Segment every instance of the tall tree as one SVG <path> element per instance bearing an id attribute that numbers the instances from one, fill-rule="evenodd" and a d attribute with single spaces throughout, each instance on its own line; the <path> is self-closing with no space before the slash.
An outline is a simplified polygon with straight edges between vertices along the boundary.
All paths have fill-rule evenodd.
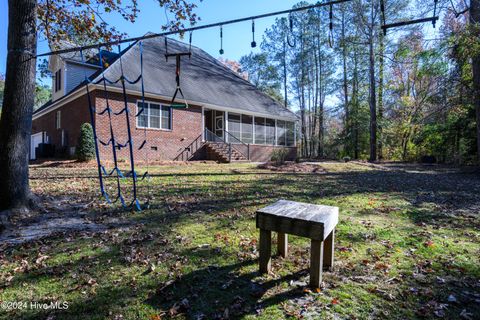
<path id="1" fill-rule="evenodd" d="M 377 117 L 376 94 L 375 64 L 375 38 L 376 18 L 377 10 L 375 10 L 375 1 L 372 0 L 370 4 L 370 22 L 367 26 L 368 30 L 368 34 L 369 58 L 369 96 L 370 118 L 370 152 L 369 161 L 376 161 L 377 157 Z"/>
<path id="2" fill-rule="evenodd" d="M 37 25 L 37 5 L 36 0 L 11 0 L 8 2 L 9 8 L 9 23 L 8 32 L 6 74 L 2 113 L 0 123 L 0 177 L 0 209 L 15 207 L 27 207 L 31 198 L 28 181 L 28 157 L 34 100 L 36 65 Z"/>
<path id="3" fill-rule="evenodd" d="M 383 129 L 384 101 L 383 96 L 384 98 L 384 77 L 385 61 L 384 57 L 385 53 L 385 38 L 383 32 L 380 32 L 379 37 L 379 75 L 378 98 L 378 159 L 383 161 Z"/>
<path id="4" fill-rule="evenodd" d="M 476 111 L 477 135 L 477 158 L 480 163 L 480 52 L 474 52 L 472 59 L 473 86 L 473 99 Z M 473 32 L 476 42 L 480 41 L 480 0 L 470 0 L 470 20 L 471 28 Z"/>
<path id="5" fill-rule="evenodd" d="M 4 98 L 0 124 L 0 193 L 0 210 L 12 208 L 27 208 L 32 204 L 28 176 L 28 157 L 34 101 L 36 68 L 37 29 L 41 31 L 50 44 L 54 45 L 62 40 L 83 39 L 90 41 L 97 39 L 108 40 L 121 38 L 122 34 L 102 20 L 101 15 L 110 12 L 120 13 L 127 21 L 134 22 L 138 12 L 137 0 L 121 1 L 52 0 L 8 0 L 9 10 L 7 56 Z M 193 11 L 196 5 L 189 1 L 169 0 L 159 0 L 159 4 L 174 14 L 175 18 L 165 28 L 175 29 L 183 26 L 182 21 L 187 20 L 194 24 L 198 17 Z"/>

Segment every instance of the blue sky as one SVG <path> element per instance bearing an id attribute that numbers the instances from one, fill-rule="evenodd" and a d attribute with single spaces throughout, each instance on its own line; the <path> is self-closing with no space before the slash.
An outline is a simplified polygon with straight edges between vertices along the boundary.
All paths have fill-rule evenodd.
<path id="1" fill-rule="evenodd" d="M 205 0 L 198 4 L 197 14 L 203 19 L 198 24 L 205 24 L 217 22 L 291 8 L 298 1 L 288 0 L 279 1 L 275 0 L 247 0 L 237 1 L 215 0 Z M 139 36 L 149 32 L 161 32 L 161 25 L 167 21 L 164 9 L 159 6 L 157 0 L 141 0 L 140 5 L 140 14 L 135 24 L 128 23 L 117 15 L 113 14 L 104 17 L 110 25 L 114 25 L 121 31 L 126 33 L 130 36 Z M 250 47 L 251 37 L 251 26 L 250 22 L 224 26 L 224 58 L 237 60 L 242 56 L 254 50 Z M 220 57 L 218 52 L 220 44 L 218 28 L 197 31 L 193 35 L 193 44 L 205 50 L 215 57 Z M 7 39 L 8 9 L 7 0 L 0 0 L 0 73 L 5 73 L 5 69 L 7 49 Z M 266 28 L 273 24 L 275 18 L 267 18 L 256 21 L 256 39 L 259 44 Z M 41 53 L 49 51 L 47 44 L 39 41 L 37 52 Z M 312 4 L 316 1 L 308 1 Z"/>
<path id="2" fill-rule="evenodd" d="M 202 19 L 199 24 L 207 24 L 266 13 L 274 11 L 279 11 L 290 8 L 301 0 L 243 0 L 239 1 L 217 0 L 204 0 L 198 3 L 197 13 Z M 140 5 L 140 15 L 134 24 L 126 22 L 120 16 L 115 14 L 105 15 L 104 18 L 110 25 L 114 25 L 119 31 L 127 33 L 129 37 L 141 36 L 148 32 L 161 32 L 161 26 L 167 21 L 165 10 L 159 6 L 157 0 L 141 0 Z M 224 26 L 224 40 L 223 45 L 225 52 L 223 58 L 236 60 L 252 51 L 257 52 L 259 48 L 251 49 L 250 44 L 252 38 L 250 21 L 236 24 Z M 215 57 L 220 57 L 219 53 L 220 43 L 218 27 L 196 31 L 193 35 L 193 44 L 203 49 Z M 5 73 L 5 69 L 7 49 L 7 33 L 8 15 L 7 0 L 0 0 L 0 73 Z M 256 42 L 260 43 L 265 30 L 274 23 L 275 17 L 255 20 L 256 30 Z M 429 23 L 423 26 L 424 30 L 428 37 L 435 37 L 438 29 L 434 30 Z M 50 51 L 45 40 L 38 43 L 38 52 L 42 53 Z M 338 101 L 335 95 L 327 97 L 327 105 L 334 106 Z M 43 83 L 50 85 L 50 79 L 38 79 Z M 316 3 L 317 1 L 308 0 L 307 3 Z"/>

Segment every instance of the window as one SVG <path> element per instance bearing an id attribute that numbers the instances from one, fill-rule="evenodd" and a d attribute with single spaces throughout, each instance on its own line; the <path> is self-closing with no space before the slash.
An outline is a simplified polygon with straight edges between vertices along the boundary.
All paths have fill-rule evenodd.
<path id="1" fill-rule="evenodd" d="M 255 144 L 265 144 L 266 140 L 265 139 L 265 118 L 257 117 L 254 118 L 255 126 Z"/>
<path id="2" fill-rule="evenodd" d="M 286 136 L 285 121 L 279 120 L 277 122 L 277 145 L 281 145 L 282 146 L 286 145 Z"/>
<path id="3" fill-rule="evenodd" d="M 141 127 L 143 128 L 148 127 L 148 103 L 145 103 L 145 107 L 142 102 L 138 102 L 137 109 L 137 114 L 143 109 L 143 111 L 138 115 L 137 120 L 137 127 Z"/>
<path id="4" fill-rule="evenodd" d="M 265 122 L 265 129 L 266 133 L 265 134 L 266 140 L 266 144 L 273 145 L 275 145 L 275 120 L 273 119 L 269 119 L 267 118 Z"/>
<path id="5" fill-rule="evenodd" d="M 62 70 L 60 69 L 55 72 L 55 92 L 57 92 L 61 90 L 62 88 Z"/>
<path id="6" fill-rule="evenodd" d="M 250 144 L 248 143 L 253 143 L 253 117 L 244 115 L 242 115 L 241 118 L 241 140 L 245 143 Z"/>
<path id="7" fill-rule="evenodd" d="M 229 113 L 228 116 L 228 132 L 236 138 L 240 140 L 241 140 L 241 116 L 242 115 L 238 114 Z M 230 142 L 234 142 L 232 143 L 239 142 L 234 139 L 231 140 L 234 140 Z"/>
<path id="8" fill-rule="evenodd" d="M 61 127 L 61 111 L 57 111 L 56 114 L 56 129 L 60 129 Z"/>
<path id="9" fill-rule="evenodd" d="M 161 128 L 166 129 L 171 129 L 171 108 L 166 106 L 161 106 Z"/>
<path id="10" fill-rule="evenodd" d="M 62 129 L 61 134 L 61 144 L 62 148 L 64 146 L 68 146 L 68 132 L 66 130 Z"/>
<path id="11" fill-rule="evenodd" d="M 295 144 L 295 123 L 293 122 L 286 122 L 286 145 L 289 146 L 294 146 Z"/>
<path id="12" fill-rule="evenodd" d="M 137 107 L 137 113 L 141 111 L 142 107 L 144 108 L 142 113 L 137 117 L 137 127 L 142 128 L 149 128 L 158 129 L 171 130 L 171 108 L 167 106 L 159 105 L 161 104 L 145 102 L 144 106 L 142 102 L 138 102 Z"/>

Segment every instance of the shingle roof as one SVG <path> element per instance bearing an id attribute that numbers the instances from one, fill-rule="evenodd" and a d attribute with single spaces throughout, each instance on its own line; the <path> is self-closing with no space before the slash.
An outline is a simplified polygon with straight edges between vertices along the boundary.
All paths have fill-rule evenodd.
<path id="1" fill-rule="evenodd" d="M 296 115 L 262 92 L 249 82 L 243 79 L 216 59 L 197 47 L 192 46 L 192 58 L 182 57 L 181 66 L 181 87 L 186 99 L 191 101 L 230 108 L 268 115 L 274 115 L 294 119 Z M 176 88 L 175 75 L 176 62 L 175 57 L 169 58 L 167 63 L 165 56 L 165 41 L 163 37 L 147 39 L 143 41 L 144 78 L 145 92 L 169 97 L 173 96 Z M 115 81 L 121 76 L 121 65 L 122 63 L 124 74 L 130 80 L 136 79 L 140 73 L 140 49 L 138 45 L 134 45 L 121 56 L 121 63 L 119 58 L 104 72 L 107 79 Z M 168 53 L 188 52 L 190 45 L 168 38 Z M 127 89 L 141 91 L 140 81 L 136 84 L 127 84 Z M 101 81 L 101 75 L 97 75 L 93 82 Z M 121 87 L 120 83 L 112 85 Z"/>
<path id="2" fill-rule="evenodd" d="M 192 46 L 192 58 L 182 57 L 181 66 L 181 87 L 186 99 L 191 101 L 235 109 L 240 113 L 243 111 L 287 118 L 294 120 L 298 118 L 295 114 L 261 91 L 210 55 L 198 47 Z M 145 92 L 158 95 L 172 97 L 176 88 L 175 75 L 176 63 L 174 57 L 168 59 L 168 63 L 165 58 L 165 39 L 160 37 L 143 40 L 144 80 Z M 125 76 L 130 80 L 134 80 L 140 75 L 140 51 L 139 46 L 135 44 L 124 50 L 120 55 Z M 121 67 L 118 55 L 111 55 L 111 64 L 105 71 L 105 78 L 115 82 L 121 75 Z M 168 38 L 168 53 L 188 52 L 189 48 L 188 44 Z M 126 84 L 127 89 L 141 92 L 140 81 L 136 84 Z M 91 76 L 94 83 L 101 80 L 101 69 Z M 81 87 L 86 85 L 84 81 L 67 94 L 55 102 L 62 100 Z M 33 113 L 35 114 L 48 108 L 53 102 L 49 101 Z M 121 84 L 110 84 L 120 88 Z"/>

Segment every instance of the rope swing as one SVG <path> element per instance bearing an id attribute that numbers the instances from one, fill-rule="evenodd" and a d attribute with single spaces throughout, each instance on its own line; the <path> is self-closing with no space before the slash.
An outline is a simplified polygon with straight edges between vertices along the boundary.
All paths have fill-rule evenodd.
<path id="1" fill-rule="evenodd" d="M 125 143 L 129 145 L 130 170 L 129 174 L 132 178 L 133 190 L 133 200 L 129 207 L 132 207 L 138 211 L 141 211 L 141 207 L 139 202 L 137 198 L 137 176 L 135 171 L 135 167 L 133 145 L 133 141 L 131 133 L 130 116 L 130 110 L 128 106 L 128 99 L 126 91 L 126 86 L 125 82 L 127 81 L 132 84 L 125 76 L 124 73 L 121 50 L 120 45 L 118 45 L 119 59 L 121 74 L 120 80 L 122 88 L 123 97 L 124 103 L 124 109 L 117 114 L 125 113 L 125 117 L 127 128 L 128 141 Z M 136 82 L 143 77 L 141 73 Z"/>
<path id="2" fill-rule="evenodd" d="M 414 20 L 405 21 L 388 24 L 386 24 L 385 19 L 385 11 L 386 11 L 385 7 L 384 0 L 381 0 L 381 8 L 383 16 L 383 25 L 380 27 L 383 29 L 385 36 L 386 34 L 388 29 L 401 27 L 410 25 L 423 23 L 428 22 L 432 22 L 432 24 L 434 28 L 436 27 L 436 23 L 439 19 L 439 16 L 437 16 L 437 10 L 438 0 L 434 0 L 433 16 L 428 18 L 422 18 Z"/>
<path id="3" fill-rule="evenodd" d="M 222 55 L 224 54 L 223 43 L 223 27 L 221 24 L 220 29 L 220 48 L 219 52 L 221 56 Z"/>
<path id="4" fill-rule="evenodd" d="M 251 47 L 254 48 L 258 45 L 257 44 L 255 40 L 255 22 L 256 21 L 252 20 L 252 38 Z"/>
<path id="5" fill-rule="evenodd" d="M 86 88 L 87 94 L 88 107 L 90 115 L 90 119 L 94 138 L 95 151 L 97 163 L 98 174 L 101 196 L 104 197 L 107 202 L 110 203 L 110 200 L 107 193 L 104 188 L 103 176 L 102 171 L 106 173 L 105 168 L 101 164 L 100 155 L 98 145 L 98 138 L 95 123 L 95 119 L 96 109 L 92 102 L 89 86 L 91 82 L 88 77 L 84 68 L 84 80 Z M 84 59 L 83 50 L 80 50 L 80 54 L 82 63 L 85 63 Z"/>
<path id="6" fill-rule="evenodd" d="M 135 169 L 134 144 L 131 132 L 130 117 L 131 112 L 128 106 L 128 97 L 126 93 L 126 82 L 133 85 L 140 82 L 142 99 L 142 105 L 135 117 L 136 119 L 145 112 L 145 92 L 143 66 L 143 44 L 139 41 L 140 71 L 139 76 L 134 80 L 129 80 L 125 75 L 120 45 L 118 45 L 119 62 L 121 74 L 119 78 L 115 80 L 108 79 L 105 75 L 105 66 L 102 54 L 101 45 L 98 46 L 99 54 L 99 61 L 101 69 L 101 77 L 96 84 L 103 83 L 103 92 L 106 104 L 106 108 L 98 112 L 92 102 L 89 86 L 91 82 L 84 69 L 84 74 L 92 126 L 94 134 L 95 148 L 100 186 L 102 196 L 110 203 L 112 203 L 107 194 L 104 187 L 104 177 L 109 177 L 115 174 L 117 191 L 117 196 L 113 202 L 120 201 L 123 207 L 132 209 L 140 212 L 142 208 L 138 199 L 137 184 L 139 180 Z M 116 84 L 121 83 L 124 107 L 118 112 L 114 112 L 110 104 L 110 98 L 108 94 L 107 84 Z M 124 113 L 127 126 L 127 134 L 128 138 L 126 142 L 122 144 L 116 141 L 113 123 L 113 117 L 122 115 Z M 149 163 L 146 128 L 144 128 L 144 140 L 141 144 L 138 150 L 144 150 L 145 160 L 147 170 L 140 180 L 148 179 L 147 188 L 148 195 L 144 206 L 148 209 L 151 195 L 150 188 Z M 109 141 L 103 141 L 97 136 L 95 115 L 104 115 L 108 115 Z M 108 172 L 102 164 L 98 144 L 100 144 L 106 147 L 111 145 L 114 168 Z M 118 165 L 118 151 L 128 146 L 129 148 L 130 170 L 127 174 L 123 174 Z M 121 178 L 132 177 L 133 200 L 128 206 L 122 193 Z M 80 54 L 82 63 L 86 63 L 81 49 Z"/>
<path id="7" fill-rule="evenodd" d="M 176 61 L 176 73 L 175 71 L 176 79 L 176 89 L 174 93 L 172 98 L 170 108 L 184 109 L 189 108 L 188 103 L 184 95 L 182 90 L 180 81 L 181 69 L 181 57 L 186 56 L 190 59 L 192 54 L 191 52 L 192 34 L 190 32 L 189 45 L 189 52 L 172 53 L 168 53 L 168 39 L 169 38 L 165 37 L 165 49 L 166 51 L 165 55 L 167 63 L 169 57 L 175 57 Z M 184 103 L 175 103 L 175 100 L 179 93 Z"/>
<path id="8" fill-rule="evenodd" d="M 292 15 L 293 14 L 289 14 L 289 18 L 288 16 L 289 22 L 289 32 L 287 32 L 287 42 L 289 46 L 293 48 L 294 47 L 296 46 L 296 40 L 293 34 L 294 21 Z M 290 37 L 291 34 L 293 38 L 293 42 L 291 42 Z"/>

